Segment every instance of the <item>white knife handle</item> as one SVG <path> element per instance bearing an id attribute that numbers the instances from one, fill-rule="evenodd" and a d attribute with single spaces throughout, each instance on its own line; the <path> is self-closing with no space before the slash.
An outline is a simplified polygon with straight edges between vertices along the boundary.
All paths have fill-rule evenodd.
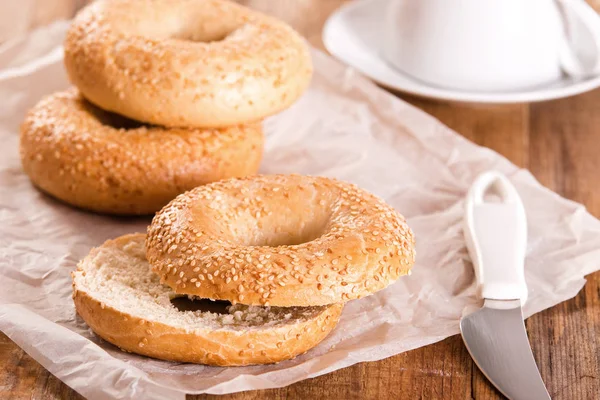
<path id="1" fill-rule="evenodd" d="M 505 176 L 498 172 L 491 171 L 482 174 L 475 180 L 467 196 L 464 225 L 464 232 L 467 245 L 474 267 L 478 285 L 482 297 L 486 299 L 507 300 L 520 299 L 523 306 L 527 297 L 527 288 L 524 276 L 524 264 L 527 236 L 526 216 L 522 202 L 515 188 Z"/>

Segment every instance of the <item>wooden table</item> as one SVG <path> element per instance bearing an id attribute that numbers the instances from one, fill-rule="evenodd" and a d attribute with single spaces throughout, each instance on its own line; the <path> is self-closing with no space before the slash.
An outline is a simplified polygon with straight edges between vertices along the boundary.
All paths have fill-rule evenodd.
<path id="1" fill-rule="evenodd" d="M 584 204 L 593 215 L 600 217 L 600 183 L 597 176 L 600 172 L 600 89 L 567 99 L 541 103 L 504 106 L 477 106 L 445 103 L 399 95 L 404 99 L 433 115 L 450 127 L 476 143 L 494 149 L 519 166 L 529 169 L 541 183 L 564 196 Z M 503 398 L 485 379 L 471 360 L 459 336 L 455 336 L 438 343 L 377 362 L 363 363 L 281 389 L 240 393 L 223 397 L 229 399 L 349 399 L 496 399 Z M 527 319 L 527 326 L 534 355 L 553 399 L 600 399 L 600 273 L 589 275 L 587 284 L 577 297 Z M 81 397 L 46 371 L 5 336 L 0 333 L 0 399 L 75 399 Z M 244 3 L 275 15 L 289 22 L 315 45 L 321 48 L 320 32 L 326 17 L 344 2 L 339 0 L 249 0 Z M 56 0 L 64 3 L 67 16 L 76 0 Z M 210 398 L 214 396 L 189 396 L 193 399 Z M 61 15 L 54 8 L 53 15 Z"/>

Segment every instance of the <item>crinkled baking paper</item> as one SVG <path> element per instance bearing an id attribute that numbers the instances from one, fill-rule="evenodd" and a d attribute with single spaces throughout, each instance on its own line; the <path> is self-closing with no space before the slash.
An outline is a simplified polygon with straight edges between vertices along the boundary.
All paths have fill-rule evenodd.
<path id="1" fill-rule="evenodd" d="M 77 391 L 90 399 L 183 399 L 185 393 L 222 393 L 279 387 L 365 361 L 374 361 L 442 340 L 459 332 L 458 322 L 464 308 L 478 304 L 473 271 L 466 252 L 461 227 L 464 195 L 477 174 L 492 168 L 507 174 L 523 198 L 529 221 L 526 279 L 531 294 L 524 313 L 528 316 L 574 296 L 585 283 L 584 276 L 598 269 L 600 254 L 600 223 L 581 206 L 542 187 L 527 171 L 519 169 L 497 153 L 471 143 L 430 116 L 382 90 L 353 71 L 319 52 L 313 51 L 315 74 L 309 90 L 293 107 L 265 121 L 267 140 L 262 172 L 324 175 L 351 181 L 379 195 L 406 216 L 417 237 L 417 262 L 412 274 L 371 297 L 348 303 L 338 326 L 320 346 L 295 359 L 274 365 L 230 368 L 220 368 L 160 361 L 125 353 L 96 337 L 76 314 L 71 297 L 71 271 L 90 248 L 125 233 L 144 231 L 150 218 L 124 219 L 95 215 L 66 206 L 35 190 L 21 169 L 18 152 L 18 128 L 27 110 L 45 95 L 69 87 L 62 63 L 61 42 L 66 25 L 65 21 L 3 46 L 0 58 L 0 329 L 47 369 Z"/>

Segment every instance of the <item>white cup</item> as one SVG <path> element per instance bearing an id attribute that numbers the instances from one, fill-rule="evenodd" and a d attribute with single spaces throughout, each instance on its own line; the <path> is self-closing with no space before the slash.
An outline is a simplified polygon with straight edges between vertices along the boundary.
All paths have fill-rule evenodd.
<path id="1" fill-rule="evenodd" d="M 506 91 L 533 87 L 555 81 L 561 78 L 563 72 L 574 77 L 586 77 L 600 72 L 600 16 L 582 0 L 390 0 L 386 15 L 384 36 L 383 57 L 394 67 L 418 79 L 438 86 L 477 91 Z"/>

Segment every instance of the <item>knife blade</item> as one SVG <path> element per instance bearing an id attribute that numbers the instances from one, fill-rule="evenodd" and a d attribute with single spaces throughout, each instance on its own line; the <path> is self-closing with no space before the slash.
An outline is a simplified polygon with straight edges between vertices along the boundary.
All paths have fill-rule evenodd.
<path id="1" fill-rule="evenodd" d="M 525 400 L 550 399 L 534 359 L 528 339 L 521 308 L 527 298 L 527 288 L 524 276 L 524 264 L 527 231 L 525 210 L 516 190 L 505 176 L 495 171 L 490 171 L 479 176 L 473 184 L 467 196 L 464 225 L 464 232 L 468 250 L 473 262 L 479 292 L 484 301 L 483 308 L 462 318 L 460 324 L 461 335 L 470 354 L 481 371 L 499 391 L 512 400 Z"/>

